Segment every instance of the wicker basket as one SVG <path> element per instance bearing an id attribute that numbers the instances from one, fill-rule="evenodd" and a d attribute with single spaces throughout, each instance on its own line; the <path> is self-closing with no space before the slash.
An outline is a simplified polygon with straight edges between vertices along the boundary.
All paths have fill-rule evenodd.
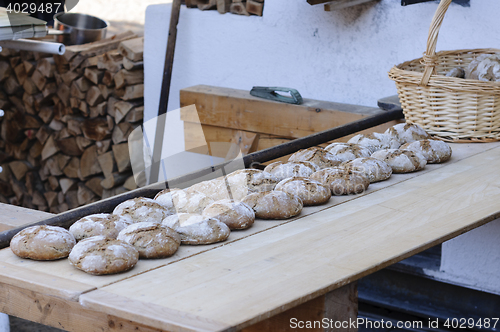
<path id="1" fill-rule="evenodd" d="M 402 106 L 406 121 L 420 125 L 430 134 L 447 141 L 458 142 L 487 142 L 500 140 L 500 82 L 488 82 L 476 80 L 450 77 L 444 76 L 448 71 L 456 67 L 466 68 L 471 61 L 481 54 L 489 54 L 500 53 L 500 49 L 478 49 L 435 52 L 438 34 L 445 14 L 452 0 L 442 0 L 433 18 L 427 43 L 427 49 L 422 58 L 403 63 L 392 68 L 389 73 L 389 77 L 396 82 L 399 98 Z"/>

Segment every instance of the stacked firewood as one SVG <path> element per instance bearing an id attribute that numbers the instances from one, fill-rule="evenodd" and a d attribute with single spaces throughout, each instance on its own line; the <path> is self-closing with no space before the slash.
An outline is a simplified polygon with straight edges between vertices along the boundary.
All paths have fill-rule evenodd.
<path id="1" fill-rule="evenodd" d="M 5 49 L 0 53 L 0 107 L 3 111 L 0 129 L 0 202 L 57 213 L 137 188 L 131 170 L 127 140 L 131 131 L 142 123 L 144 106 L 143 99 L 144 78 L 142 62 L 143 40 L 130 31 L 106 40 L 84 45 L 67 47 L 64 55 L 60 56 Z"/>
<path id="2" fill-rule="evenodd" d="M 198 8 L 201 10 L 207 10 L 216 9 L 223 14 L 229 12 L 235 14 L 244 15 L 248 16 L 251 15 L 255 15 L 262 16 L 263 14 L 264 0 L 185 0 L 186 6 L 190 8 Z"/>

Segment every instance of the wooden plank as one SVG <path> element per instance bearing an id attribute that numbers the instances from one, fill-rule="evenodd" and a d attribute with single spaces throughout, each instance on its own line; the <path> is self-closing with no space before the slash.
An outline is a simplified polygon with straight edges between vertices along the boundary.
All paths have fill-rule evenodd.
<path id="1" fill-rule="evenodd" d="M 379 1 L 377 0 L 336 0 L 334 1 L 328 0 L 324 7 L 325 11 L 329 11 L 338 10 L 366 3 L 375 1 Z"/>
<path id="2" fill-rule="evenodd" d="M 136 38 L 127 40 L 120 43 L 118 47 L 118 51 L 125 57 L 132 61 L 139 61 L 143 59 L 144 38 L 142 37 L 140 38 Z"/>
<path id="3" fill-rule="evenodd" d="M 254 132 L 269 134 L 285 137 L 294 138 L 302 137 L 360 119 L 364 117 L 385 112 L 376 108 L 307 99 L 301 105 L 297 105 L 275 102 L 251 96 L 249 91 L 201 85 L 180 90 L 180 107 L 196 104 L 196 108 L 181 109 L 181 120 L 185 121 Z"/>
<path id="4" fill-rule="evenodd" d="M 28 224 L 44 219 L 48 218 L 52 216 L 52 214 L 38 210 L 34 210 L 12 205 L 3 204 L 1 205 L 2 215 L 0 221 L 0 225 L 4 225 L 9 228 L 19 227 L 23 225 Z"/>
<path id="5" fill-rule="evenodd" d="M 85 307 L 108 311 L 120 317 L 126 317 L 133 309 L 138 313 L 143 310 L 136 301 L 149 303 L 148 310 L 173 309 L 204 318 L 209 318 L 236 328 L 243 328 L 317 297 L 423 250 L 468 231 L 500 216 L 500 178 L 494 176 L 500 166 L 500 147 L 417 176 L 410 180 L 402 181 L 388 188 L 367 194 L 334 207 L 280 225 L 276 227 L 189 258 L 103 288 L 99 292 L 107 292 L 110 296 L 119 295 L 130 301 L 121 308 L 111 301 L 106 307 L 104 299 L 98 302 L 88 298 L 83 300 Z M 410 204 L 396 209 L 384 206 L 386 202 L 390 203 L 395 197 L 410 200 Z M 435 192 L 427 193 L 424 200 L 421 192 L 432 187 Z M 161 287 L 167 275 L 169 279 L 169 287 Z M 472 166 L 476 172 L 469 172 Z"/>

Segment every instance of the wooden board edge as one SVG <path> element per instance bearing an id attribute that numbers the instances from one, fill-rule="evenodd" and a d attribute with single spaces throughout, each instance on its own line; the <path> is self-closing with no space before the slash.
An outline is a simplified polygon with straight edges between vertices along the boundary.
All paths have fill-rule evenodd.
<path id="1" fill-rule="evenodd" d="M 103 312 L 126 319 L 131 319 L 136 322 L 150 326 L 157 329 L 190 332 L 216 331 L 225 330 L 229 328 L 226 324 L 172 309 L 130 299 L 126 297 L 106 292 L 102 289 L 83 294 L 80 298 L 80 304 L 84 307 L 90 310 Z"/>

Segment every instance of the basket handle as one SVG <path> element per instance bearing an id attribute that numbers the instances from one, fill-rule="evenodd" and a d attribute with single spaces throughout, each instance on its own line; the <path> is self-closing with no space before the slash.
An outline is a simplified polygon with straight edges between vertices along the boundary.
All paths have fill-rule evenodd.
<path id="1" fill-rule="evenodd" d="M 420 85 L 426 86 L 429 82 L 431 76 L 437 72 L 435 68 L 437 64 L 436 48 L 437 40 L 440 28 L 447 10 L 452 1 L 453 0 L 441 0 L 432 20 L 429 32 L 427 43 L 427 47 L 426 51 L 423 56 L 423 61 L 425 66 Z"/>

